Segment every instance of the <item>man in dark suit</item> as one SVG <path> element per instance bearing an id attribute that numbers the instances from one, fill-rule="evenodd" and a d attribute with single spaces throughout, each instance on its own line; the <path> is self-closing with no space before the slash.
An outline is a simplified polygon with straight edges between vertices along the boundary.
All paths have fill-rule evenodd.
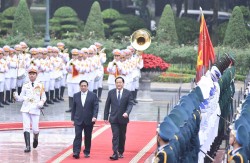
<path id="1" fill-rule="evenodd" d="M 84 157 L 88 158 L 90 153 L 91 143 L 92 132 L 94 124 L 96 121 L 98 113 L 99 107 L 98 99 L 95 93 L 88 91 L 88 83 L 86 80 L 82 80 L 79 84 L 80 88 L 80 92 L 74 94 L 73 99 L 73 104 L 71 116 L 71 120 L 74 121 L 75 131 L 75 138 L 73 144 L 73 157 L 77 159 L 81 156 L 79 156 L 81 150 L 82 134 L 83 129 L 84 131 L 84 140 L 85 148 L 83 152 L 84 153 Z"/>
<path id="2" fill-rule="evenodd" d="M 111 125 L 112 132 L 113 136 L 112 141 L 113 147 L 112 147 L 114 154 L 109 158 L 113 160 L 118 160 L 118 157 L 123 158 L 124 149 L 126 136 L 127 123 L 129 122 L 129 115 L 132 109 L 133 105 L 133 97 L 130 91 L 126 89 L 122 88 L 124 87 L 124 79 L 121 77 L 117 77 L 115 80 L 116 88 L 109 91 L 105 106 L 104 115 L 104 119 L 105 123 L 108 123 L 108 118 Z M 111 107 L 111 112 L 110 110 Z"/>

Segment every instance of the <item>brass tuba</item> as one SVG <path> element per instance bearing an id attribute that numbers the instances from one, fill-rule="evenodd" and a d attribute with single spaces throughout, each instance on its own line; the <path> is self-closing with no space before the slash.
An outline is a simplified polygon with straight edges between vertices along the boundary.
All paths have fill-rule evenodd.
<path id="1" fill-rule="evenodd" d="M 145 50 L 150 46 L 151 42 L 151 37 L 149 33 L 148 31 L 147 33 L 147 31 L 143 29 L 138 29 L 140 30 L 136 30 L 131 36 L 131 41 L 130 39 L 131 45 L 132 46 L 137 50 L 139 51 L 143 51 Z"/>

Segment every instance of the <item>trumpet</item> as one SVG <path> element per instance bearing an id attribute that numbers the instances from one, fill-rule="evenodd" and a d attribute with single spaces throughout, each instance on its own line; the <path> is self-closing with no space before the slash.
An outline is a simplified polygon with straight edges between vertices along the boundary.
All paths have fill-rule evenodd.
<path id="1" fill-rule="evenodd" d="M 118 64 L 115 62 L 113 62 L 113 66 L 116 66 Z"/>

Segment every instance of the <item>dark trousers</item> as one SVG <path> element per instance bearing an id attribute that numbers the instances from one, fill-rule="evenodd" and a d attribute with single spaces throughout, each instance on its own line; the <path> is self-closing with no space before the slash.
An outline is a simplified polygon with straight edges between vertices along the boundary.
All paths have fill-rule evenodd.
<path id="1" fill-rule="evenodd" d="M 114 153 L 118 152 L 122 154 L 123 154 L 125 146 L 126 134 L 127 124 L 121 124 L 115 123 L 111 123 L 112 135 L 113 133 L 112 143 L 113 147 L 112 148 L 114 152 Z"/>
<path id="2" fill-rule="evenodd" d="M 84 129 L 84 140 L 85 148 L 83 152 L 86 154 L 90 154 L 91 144 L 91 140 L 92 136 L 93 126 L 94 124 L 89 125 L 85 125 L 84 121 L 81 125 L 75 125 L 75 138 L 73 144 L 73 152 L 76 153 L 80 153 L 81 149 L 82 141 L 82 132 Z"/>

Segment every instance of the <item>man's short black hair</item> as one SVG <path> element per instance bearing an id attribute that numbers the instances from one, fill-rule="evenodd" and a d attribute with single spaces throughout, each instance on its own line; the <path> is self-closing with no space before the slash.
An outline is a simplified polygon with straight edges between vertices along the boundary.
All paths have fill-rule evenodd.
<path id="1" fill-rule="evenodd" d="M 84 81 L 87 85 L 88 87 L 88 82 L 85 80 L 81 80 L 79 84 L 80 86 Z"/>
<path id="2" fill-rule="evenodd" d="M 115 83 L 117 79 L 122 79 L 123 84 L 124 83 L 124 79 L 120 76 L 116 78 L 115 81 Z"/>

